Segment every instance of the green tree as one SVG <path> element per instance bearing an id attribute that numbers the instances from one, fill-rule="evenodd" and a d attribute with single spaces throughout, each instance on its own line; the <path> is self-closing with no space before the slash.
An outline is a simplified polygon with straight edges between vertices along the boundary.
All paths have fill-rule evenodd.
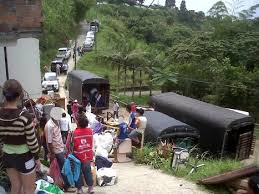
<path id="1" fill-rule="evenodd" d="M 223 1 L 219 1 L 217 2 L 212 6 L 208 12 L 209 16 L 221 19 L 228 15 L 228 10 L 224 2 Z"/>
<path id="2" fill-rule="evenodd" d="M 186 1 L 184 0 L 182 0 L 180 6 L 180 11 L 182 12 L 186 12 L 187 10 L 186 5 Z"/>
<path id="3" fill-rule="evenodd" d="M 174 0 L 166 0 L 165 3 L 165 7 L 174 8 L 176 5 L 176 1 Z"/>
<path id="4" fill-rule="evenodd" d="M 252 6 L 248 9 L 246 10 L 242 10 L 242 11 L 237 14 L 239 14 L 239 18 L 245 20 L 251 19 L 256 13 L 256 11 L 259 7 L 259 4 L 255 4 L 257 5 Z"/>
<path id="5" fill-rule="evenodd" d="M 75 22 L 78 23 L 85 18 L 86 12 L 90 7 L 94 5 L 94 0 L 73 0 L 73 10 Z"/>
<path id="6" fill-rule="evenodd" d="M 124 93 L 127 86 L 127 70 L 133 71 L 132 76 L 132 86 L 135 87 L 135 74 L 138 68 L 146 63 L 145 54 L 139 47 L 138 49 L 138 42 L 133 39 L 127 39 L 126 40 L 125 35 L 121 34 L 121 38 L 108 52 L 103 53 L 99 56 L 101 60 L 105 61 L 104 62 L 112 64 L 112 65 L 117 67 L 117 91 L 119 91 L 120 84 L 121 80 L 122 70 L 124 71 Z M 133 91 L 133 96 L 134 94 L 134 89 Z"/>

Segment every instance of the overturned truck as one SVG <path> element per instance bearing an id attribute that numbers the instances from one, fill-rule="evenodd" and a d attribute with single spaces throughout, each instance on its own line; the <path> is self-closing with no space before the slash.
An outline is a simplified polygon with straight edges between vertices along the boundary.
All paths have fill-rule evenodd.
<path id="1" fill-rule="evenodd" d="M 165 114 L 155 111 L 146 111 L 144 115 L 147 119 L 147 126 L 145 132 L 145 141 L 151 143 L 149 142 L 155 143 L 161 140 L 163 141 L 165 140 L 169 140 L 169 143 L 172 139 L 176 144 L 178 140 L 187 139 L 188 137 L 188 142 L 193 145 L 197 142 L 199 138 L 199 134 L 198 130 L 193 127 L 192 127 Z"/>
<path id="2" fill-rule="evenodd" d="M 227 156 L 233 157 L 237 159 L 247 159 L 251 153 L 252 147 L 254 128 L 254 119 L 250 116 L 238 113 L 228 109 L 217 106 L 171 92 L 169 93 L 165 93 L 151 97 L 151 102 L 155 109 L 157 111 L 161 112 L 198 129 L 200 133 L 199 145 L 202 150 L 208 150 L 214 154 L 218 154 L 222 157 Z"/>

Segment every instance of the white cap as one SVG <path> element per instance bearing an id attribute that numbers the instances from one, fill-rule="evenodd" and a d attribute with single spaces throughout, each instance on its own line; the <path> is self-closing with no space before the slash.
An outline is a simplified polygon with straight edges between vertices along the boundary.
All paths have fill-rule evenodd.
<path id="1" fill-rule="evenodd" d="M 62 113 L 65 113 L 65 110 L 59 107 L 53 107 L 50 112 L 50 117 L 54 119 L 55 120 L 61 120 L 62 116 Z"/>
<path id="2" fill-rule="evenodd" d="M 73 101 L 77 103 L 78 102 L 76 98 L 75 100 Z"/>

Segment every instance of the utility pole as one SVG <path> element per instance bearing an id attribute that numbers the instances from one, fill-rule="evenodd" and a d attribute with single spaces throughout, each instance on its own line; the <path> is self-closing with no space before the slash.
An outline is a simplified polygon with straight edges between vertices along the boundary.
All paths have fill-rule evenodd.
<path id="1" fill-rule="evenodd" d="M 75 39 L 75 45 L 74 50 L 74 54 L 75 58 L 74 56 L 74 61 L 75 67 L 74 68 L 76 71 L 77 57 L 77 39 Z"/>
<path id="2" fill-rule="evenodd" d="M 95 58 L 96 66 L 98 62 L 97 53 L 97 33 L 95 32 Z M 95 30 L 96 32 L 97 31 L 97 27 L 99 32 L 99 27 L 98 29 L 97 22 L 97 0 L 96 3 L 96 11 L 95 9 L 96 13 L 95 14 L 96 16 L 95 21 L 96 19 L 95 24 Z"/>
<path id="3" fill-rule="evenodd" d="M 7 48 L 5 45 L 4 49 L 4 53 L 5 63 L 6 77 L 6 80 L 9 80 L 9 72 L 8 63 L 7 52 Z"/>

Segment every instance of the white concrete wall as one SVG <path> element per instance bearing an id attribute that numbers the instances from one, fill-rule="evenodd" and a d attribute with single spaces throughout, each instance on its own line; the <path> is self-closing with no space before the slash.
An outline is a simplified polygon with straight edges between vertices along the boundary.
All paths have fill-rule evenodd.
<path id="1" fill-rule="evenodd" d="M 21 82 L 23 87 L 29 94 L 31 98 L 36 98 L 41 96 L 41 80 L 40 63 L 39 40 L 34 38 L 23 38 L 17 40 L 17 45 L 7 45 L 7 56 L 8 60 L 9 78 L 12 79 L 16 79 Z M 0 85 L 3 85 L 3 83 L 6 79 L 5 65 L 4 52 L 4 48 L 2 44 L 0 47 Z"/>

